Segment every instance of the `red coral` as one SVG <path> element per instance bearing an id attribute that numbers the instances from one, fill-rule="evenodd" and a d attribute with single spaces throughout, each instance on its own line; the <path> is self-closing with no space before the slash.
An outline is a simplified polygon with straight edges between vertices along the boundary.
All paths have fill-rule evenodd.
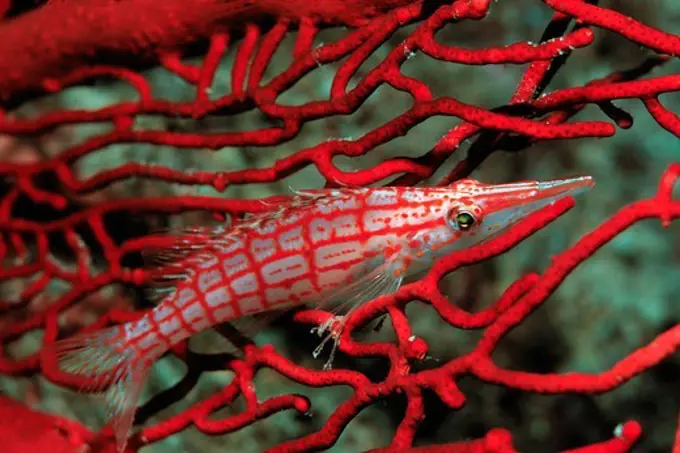
<path id="1" fill-rule="evenodd" d="M 56 453 L 76 453 L 84 451 L 82 447 L 93 440 L 93 433 L 75 422 L 32 410 L 20 403 L 0 395 L 0 434 L 3 440 L 3 451 L 7 453 L 16 453 L 38 451 L 50 451 Z"/>
<path id="2" fill-rule="evenodd" d="M 76 389 L 82 382 L 57 370 L 53 355 L 39 351 L 17 359 L 7 351 L 10 343 L 37 329 L 44 330 L 43 346 L 51 344 L 64 326 L 63 314 L 115 283 L 143 287 L 149 276 L 146 270 L 125 264 L 125 258 L 154 243 L 142 234 L 116 241 L 108 220 L 112 214 L 178 213 L 197 210 L 236 216 L 265 209 L 265 205 L 251 200 L 197 196 L 178 196 L 108 199 L 86 197 L 125 179 L 143 178 L 187 185 L 210 185 L 219 191 L 233 185 L 279 181 L 312 164 L 324 177 L 328 186 L 375 184 L 391 176 L 399 184 L 414 184 L 430 176 L 467 139 L 478 136 L 469 153 L 440 183 L 467 176 L 497 149 L 520 150 L 537 141 L 610 136 L 633 119 L 611 101 L 628 98 L 640 99 L 659 125 L 679 137 L 680 117 L 660 104 L 659 94 L 680 91 L 680 75 L 636 79 L 680 52 L 680 37 L 651 27 L 615 11 L 577 0 L 544 0 L 555 12 L 540 43 L 518 42 L 507 46 L 472 50 L 440 44 L 433 37 L 446 24 L 485 18 L 489 10 L 489 0 L 459 0 L 447 5 L 421 0 L 346 0 L 290 1 L 204 0 L 199 2 L 143 0 L 58 0 L 24 11 L 10 2 L 0 2 L 0 14 L 9 16 L 0 26 L 0 54 L 0 96 L 6 109 L 0 120 L 0 133 L 17 136 L 40 135 L 67 125 L 110 123 L 113 129 L 90 137 L 43 161 L 15 159 L 0 162 L 0 173 L 6 181 L 0 201 L 0 253 L 9 265 L 0 269 L 0 281 L 30 280 L 15 301 L 4 301 L 5 319 L 0 326 L 0 372 L 11 375 L 40 374 L 60 385 Z M 237 377 L 223 390 L 162 422 L 142 425 L 130 444 L 134 450 L 193 426 L 205 434 L 229 433 L 286 408 L 307 413 L 311 404 L 303 395 L 282 395 L 260 402 L 251 381 L 258 368 L 267 367 L 306 386 L 350 385 L 355 393 L 341 404 L 318 432 L 275 446 L 271 451 L 305 451 L 330 447 L 361 409 L 390 394 L 403 393 L 409 402 L 388 451 L 421 451 L 411 445 L 424 412 L 423 391 L 432 390 L 449 408 L 460 408 L 466 400 L 456 383 L 460 376 L 473 375 L 481 381 L 530 392 L 593 394 L 612 390 L 673 354 L 680 343 L 680 327 L 673 326 L 602 373 L 537 374 L 501 368 L 490 358 L 499 341 L 551 295 L 571 271 L 620 233 L 642 219 L 659 218 L 665 226 L 680 215 L 680 203 L 670 197 L 680 166 L 669 167 L 655 196 L 628 205 L 556 257 L 542 274 L 529 274 L 515 282 L 488 308 L 472 314 L 449 302 L 437 286 L 447 273 L 505 252 L 571 208 L 572 200 L 562 201 L 534 215 L 496 239 L 440 260 L 423 279 L 360 308 L 352 315 L 339 349 L 351 357 L 383 357 L 390 361 L 389 374 L 378 382 L 352 370 L 317 371 L 295 364 L 268 346 L 246 346 L 244 358 L 227 363 Z M 167 166 L 127 162 L 87 177 L 80 176 L 75 165 L 83 158 L 116 143 L 164 145 L 179 149 L 278 145 L 297 137 L 305 124 L 318 118 L 353 113 L 383 84 L 413 96 L 410 109 L 356 140 L 329 140 L 301 150 L 265 168 L 214 172 L 177 170 Z M 470 65 L 529 64 L 508 106 L 490 110 L 447 97 L 435 97 L 426 83 L 403 74 L 400 67 L 416 51 L 440 60 Z M 593 27 L 603 27 L 659 54 L 639 66 L 581 86 L 541 93 L 568 56 L 594 42 Z M 451 327 L 483 330 L 476 348 L 433 369 L 413 371 L 412 364 L 427 355 L 428 343 L 413 336 L 404 308 L 412 299 L 430 303 Z M 57 110 L 26 118 L 8 110 L 46 91 L 55 92 L 101 78 L 120 79 L 134 88 L 138 99 L 94 110 Z M 347 172 L 336 165 L 335 156 L 358 157 L 401 136 L 431 117 L 444 115 L 463 119 L 420 158 L 390 158 L 371 168 Z M 137 123 L 142 116 L 194 119 L 238 113 L 255 108 L 278 125 L 255 130 L 217 133 L 145 130 Z M 307 73 L 332 62 L 340 63 L 332 81 L 329 98 L 290 107 L 276 100 Z M 159 65 L 195 87 L 195 99 L 189 102 L 158 99 L 140 68 Z M 509 432 L 496 428 L 482 439 L 435 447 L 426 451 L 477 452 L 514 452 Z M 351 339 L 350 331 L 386 311 L 397 335 L 396 343 L 362 343 Z M 370 55 L 403 25 L 417 23 L 416 28 L 350 90 L 350 82 Z M 572 452 L 628 452 L 642 432 L 635 421 L 619 426 L 613 439 Z M 263 78 L 284 37 L 295 29 L 296 39 L 291 63 L 265 84 Z M 231 69 L 230 92 L 215 99 L 209 95 L 220 63 L 231 46 L 237 49 Z M 105 309 L 105 313 L 85 328 L 92 329 L 138 317 L 143 310 Z M 193 380 L 214 366 L 182 345 L 172 352 L 191 366 Z M 343 25 L 351 28 L 343 39 L 315 48 L 313 44 L 321 26 Z M 614 122 L 570 120 L 589 104 L 595 104 Z M 247 408 L 238 415 L 216 420 L 210 414 L 243 396 Z M 319 325 L 330 314 L 310 309 L 296 314 L 295 321 Z M 48 285 L 55 280 L 69 282 L 71 289 L 54 300 L 46 295 Z M 205 43 L 202 65 L 185 63 L 186 52 L 196 52 Z M 93 446 L 111 445 L 107 430 L 87 440 Z M 27 205 L 50 211 L 36 218 L 23 213 Z M 161 396 L 146 406 L 147 411 L 172 404 Z M 58 242 L 71 263 L 55 258 L 54 243 Z M 102 302 L 88 304 L 98 314 Z M 573 18 L 578 24 L 567 32 Z"/>

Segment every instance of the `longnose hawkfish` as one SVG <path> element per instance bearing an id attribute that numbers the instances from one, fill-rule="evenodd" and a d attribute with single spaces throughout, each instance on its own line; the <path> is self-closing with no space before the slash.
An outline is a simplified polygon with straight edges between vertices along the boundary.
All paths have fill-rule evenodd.
<path id="1" fill-rule="evenodd" d="M 529 214 L 563 197 L 576 194 L 593 186 L 590 176 L 550 181 L 530 181 L 496 185 L 465 179 L 446 187 L 426 188 L 393 187 L 314 190 L 299 192 L 277 208 L 254 215 L 229 227 L 187 229 L 178 241 L 156 258 L 168 271 L 159 278 L 167 283 L 159 305 L 138 320 L 59 341 L 54 345 L 62 368 L 107 388 L 105 396 L 119 449 L 124 450 L 140 394 L 151 365 L 174 345 L 201 331 L 222 323 L 236 321 L 305 304 L 326 308 L 335 314 L 334 325 L 341 325 L 345 315 L 365 302 L 396 291 L 406 276 L 426 269 L 436 259 L 457 249 L 466 248 L 492 237 Z M 333 337 L 337 345 L 338 329 L 323 325 L 316 329 L 320 336 Z"/>

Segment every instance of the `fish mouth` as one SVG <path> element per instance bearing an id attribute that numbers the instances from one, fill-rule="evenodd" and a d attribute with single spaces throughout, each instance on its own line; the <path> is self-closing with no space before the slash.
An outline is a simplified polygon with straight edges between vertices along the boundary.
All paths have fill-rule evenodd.
<path id="1" fill-rule="evenodd" d="M 521 218 L 531 214 L 565 197 L 579 195 L 591 189 L 596 183 L 591 176 L 578 176 L 580 177 L 540 181 L 525 181 L 505 184 L 491 185 L 484 185 L 477 199 L 479 205 L 487 216 L 491 215 L 499 220 L 503 218 L 505 224 L 513 223 Z"/>

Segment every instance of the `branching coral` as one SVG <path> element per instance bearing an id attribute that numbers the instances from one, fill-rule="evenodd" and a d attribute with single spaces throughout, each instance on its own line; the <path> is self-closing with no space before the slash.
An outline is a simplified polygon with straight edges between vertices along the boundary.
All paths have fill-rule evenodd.
<path id="1" fill-rule="evenodd" d="M 449 4 L 425 0 L 339 1 L 225 0 L 179 1 L 121 0 L 58 0 L 22 12 L 17 5 L 0 6 L 7 16 L 0 26 L 0 47 L 0 97 L 5 108 L 0 117 L 0 134 L 33 138 L 67 126 L 91 124 L 112 126 L 38 162 L 7 159 L 1 163 L 0 233 L 1 281 L 26 281 L 16 298 L 2 301 L 5 320 L 0 326 L 0 372 L 9 375 L 41 374 L 53 382 L 76 390 L 83 382 L 58 370 L 54 357 L 45 349 L 17 358 L 9 352 L 9 344 L 37 330 L 44 330 L 43 346 L 52 343 L 64 328 L 63 314 L 97 291 L 117 283 L 141 288 L 150 279 L 148 270 L 125 261 L 157 240 L 140 234 L 121 239 L 112 232 L 111 215 L 200 211 L 237 217 L 267 208 L 260 201 L 195 195 L 82 200 L 121 181 L 137 178 L 224 190 L 231 186 L 279 181 L 313 165 L 329 186 L 365 186 L 392 180 L 391 184 L 416 184 L 431 176 L 467 139 L 475 139 L 467 155 L 438 184 L 466 177 L 496 150 L 520 151 L 539 141 L 611 136 L 631 124 L 633 117 L 613 103 L 621 99 L 639 99 L 660 127 L 680 136 L 680 118 L 658 101 L 661 94 L 680 91 L 680 75 L 648 76 L 649 71 L 680 54 L 680 38 L 587 0 L 543 0 L 555 12 L 539 43 L 522 42 L 474 50 L 437 43 L 434 35 L 446 25 L 485 18 L 492 6 L 488 0 L 458 0 Z M 195 353 L 183 345 L 172 350 L 191 370 L 186 379 L 195 383 L 201 373 L 228 367 L 236 374 L 230 385 L 187 410 L 155 424 L 141 423 L 129 448 L 136 450 L 192 426 L 211 436 L 234 431 L 281 410 L 309 411 L 312 403 L 302 395 L 283 394 L 261 402 L 251 381 L 263 366 L 306 386 L 350 385 L 354 395 L 341 404 L 318 432 L 277 445 L 271 452 L 311 451 L 331 447 L 359 410 L 397 392 L 407 397 L 406 411 L 386 451 L 421 451 L 412 444 L 424 412 L 423 391 L 433 391 L 449 408 L 461 408 L 466 398 L 456 385 L 459 377 L 470 374 L 482 381 L 528 392 L 592 394 L 610 391 L 672 355 L 680 342 L 680 330 L 673 326 L 602 373 L 537 374 L 506 369 L 495 364 L 490 355 L 505 335 L 545 302 L 571 271 L 620 233 L 642 219 L 658 218 L 664 226 L 680 215 L 680 203 L 670 196 L 680 170 L 675 164 L 664 173 L 656 196 L 629 204 L 561 254 L 541 274 L 529 274 L 514 282 L 490 307 L 473 314 L 455 306 L 439 291 L 439 280 L 454 270 L 500 255 L 568 210 L 574 201 L 567 199 L 541 211 L 492 241 L 440 260 L 424 278 L 353 312 L 339 349 L 350 357 L 385 357 L 390 363 L 389 373 L 378 382 L 350 369 L 320 371 L 295 364 L 269 346 L 246 345 L 244 358 L 228 361 Z M 303 133 L 303 127 L 313 120 L 353 113 L 382 85 L 411 95 L 411 108 L 357 139 L 331 139 L 300 150 L 265 167 L 218 171 L 187 171 L 160 164 L 125 163 L 82 177 L 77 168 L 78 161 L 121 144 L 168 146 L 180 152 L 194 148 L 261 147 L 286 143 Z M 444 62 L 471 65 L 526 64 L 526 70 L 508 104 L 491 110 L 435 94 L 426 83 L 402 73 L 401 67 L 413 54 L 423 54 Z M 593 43 L 595 28 L 607 29 L 655 53 L 647 62 L 580 86 L 543 92 L 569 57 Z M 415 299 L 430 304 L 452 328 L 481 330 L 482 336 L 474 350 L 431 369 L 412 370 L 429 351 L 426 341 L 413 335 L 403 308 Z M 96 81 L 114 79 L 133 87 L 137 99 L 97 109 L 55 109 L 32 116 L 16 114 L 13 109 L 34 98 Z M 423 122 L 435 116 L 459 117 L 463 122 L 449 130 L 428 152 L 417 158 L 387 158 L 373 167 L 348 172 L 337 165 L 335 157 L 357 158 L 404 135 Z M 252 109 L 260 112 L 274 125 L 254 130 L 206 132 L 143 129 L 141 119 L 147 116 L 189 120 L 236 115 Z M 329 98 L 290 106 L 278 99 L 307 74 L 333 62 L 340 66 L 331 79 Z M 159 66 L 196 88 L 193 101 L 166 101 L 155 93 L 142 69 Z M 427 449 L 462 452 L 513 452 L 510 432 L 496 428 L 480 439 Z M 350 332 L 386 312 L 397 336 L 396 343 L 354 341 Z M 642 429 L 632 420 L 618 427 L 613 439 L 577 450 L 587 452 L 630 451 Z M 414 29 L 350 89 L 351 82 L 373 52 L 409 23 Z M 216 76 L 229 49 L 236 52 L 230 71 L 229 93 L 212 96 Z M 144 311 L 113 309 L 85 328 L 92 329 L 138 317 Z M 289 67 L 270 68 L 271 59 L 288 34 L 296 34 Z M 349 27 L 344 37 L 332 43 L 314 46 L 321 28 L 338 25 Z M 217 420 L 210 415 L 240 397 L 247 403 L 245 411 Z M 588 105 L 596 105 L 611 121 L 579 121 L 572 118 Z M 324 322 L 330 314 L 308 309 L 293 316 L 296 322 L 314 325 Z M 111 445 L 110 434 L 106 431 L 76 438 L 93 446 Z M 58 298 L 43 297 L 49 284 L 59 279 L 71 288 Z M 142 413 L 174 403 L 166 393 L 148 403 Z M 200 54 L 200 65 L 185 61 Z M 277 74 L 264 83 L 267 70 Z"/>

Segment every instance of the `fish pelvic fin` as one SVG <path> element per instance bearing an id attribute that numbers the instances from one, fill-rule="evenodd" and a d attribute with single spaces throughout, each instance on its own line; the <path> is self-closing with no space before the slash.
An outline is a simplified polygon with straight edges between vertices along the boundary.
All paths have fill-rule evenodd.
<path id="1" fill-rule="evenodd" d="M 124 452 L 131 430 L 138 402 L 151 365 L 160 355 L 158 347 L 147 353 L 139 353 L 137 348 L 129 342 L 125 327 L 120 325 L 89 333 L 81 334 L 56 342 L 54 346 L 60 369 L 71 374 L 86 377 L 86 382 L 80 390 L 95 393 L 103 397 L 107 416 L 115 436 L 118 453 Z"/>

